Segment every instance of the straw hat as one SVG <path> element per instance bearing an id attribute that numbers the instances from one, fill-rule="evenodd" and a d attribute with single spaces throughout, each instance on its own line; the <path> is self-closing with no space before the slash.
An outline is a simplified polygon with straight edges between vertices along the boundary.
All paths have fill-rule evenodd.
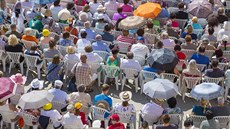
<path id="1" fill-rule="evenodd" d="M 44 111 L 45 110 L 50 110 L 52 107 L 52 103 L 49 103 L 43 106 Z"/>
<path id="2" fill-rule="evenodd" d="M 132 96 L 132 93 L 129 91 L 124 91 L 119 94 L 119 98 L 123 101 L 127 101 L 131 100 Z"/>
<path id="3" fill-rule="evenodd" d="M 99 5 L 97 9 L 97 11 L 101 12 L 105 12 L 106 8 L 104 7 L 102 6 L 104 5 Z"/>
<path id="4" fill-rule="evenodd" d="M 74 104 L 74 107 L 77 109 L 81 109 L 82 105 L 82 103 L 78 102 Z"/>
<path id="5" fill-rule="evenodd" d="M 24 85 L 27 79 L 27 78 L 20 73 L 18 73 L 16 74 L 11 76 L 10 79 L 14 81 L 15 83 Z"/>
<path id="6" fill-rule="evenodd" d="M 81 22 L 86 22 L 88 19 L 88 14 L 84 12 L 82 12 L 81 14 L 80 12 L 79 19 Z"/>
<path id="7" fill-rule="evenodd" d="M 43 12 L 43 15 L 48 17 L 52 16 L 52 14 L 51 10 L 47 9 Z"/>
<path id="8" fill-rule="evenodd" d="M 100 100 L 96 103 L 96 107 L 98 107 L 108 110 L 109 109 L 109 105 L 108 102 L 107 102 L 104 100 Z"/>
<path id="9" fill-rule="evenodd" d="M 43 29 L 42 34 L 43 36 L 48 37 L 50 35 L 50 31 L 47 29 Z"/>
<path id="10" fill-rule="evenodd" d="M 36 78 L 37 79 L 33 79 L 33 81 L 31 83 L 31 87 L 36 89 L 39 88 L 37 89 L 42 89 L 43 87 L 43 81 L 41 81 Z"/>

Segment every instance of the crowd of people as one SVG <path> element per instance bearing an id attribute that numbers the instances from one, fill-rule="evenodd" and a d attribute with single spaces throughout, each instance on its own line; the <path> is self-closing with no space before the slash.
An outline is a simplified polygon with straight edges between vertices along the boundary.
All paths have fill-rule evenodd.
<path id="1" fill-rule="evenodd" d="M 105 79 L 104 83 L 101 86 L 101 71 L 105 71 L 106 74 L 111 74 L 115 79 L 121 75 L 128 76 L 121 71 L 125 69 L 133 69 L 138 72 L 133 77 L 139 77 L 139 72 L 144 71 L 151 72 L 159 76 L 162 73 L 176 74 L 182 82 L 180 88 L 180 92 L 190 92 L 193 87 L 189 86 L 182 78 L 184 77 L 217 78 L 228 78 L 230 75 L 230 70 L 228 70 L 229 57 L 225 53 L 229 51 L 230 45 L 230 23 L 226 14 L 224 6 L 219 4 L 221 2 L 210 1 L 213 7 L 213 14 L 211 14 L 205 19 L 190 15 L 186 10 L 190 2 L 184 1 L 171 1 L 170 4 L 161 0 L 151 1 L 160 4 L 162 9 L 159 15 L 154 19 L 146 19 L 146 25 L 128 30 L 119 27 L 119 23 L 124 19 L 131 16 L 134 10 L 147 1 L 131 0 L 115 1 L 117 0 L 102 1 L 94 0 L 90 2 L 85 0 L 70 0 L 67 3 L 57 0 L 50 4 L 37 6 L 37 5 L 27 0 L 23 1 L 15 1 L 10 8 L 6 6 L 7 1 L 1 0 L 0 21 L 1 26 L 0 39 L 0 48 L 2 64 L 12 62 L 8 58 L 7 52 L 20 53 L 18 63 L 28 62 L 26 55 L 36 57 L 35 66 L 45 65 L 39 70 L 45 74 L 45 78 L 53 86 L 47 91 L 54 96 L 51 102 L 37 109 L 23 109 L 17 105 L 21 97 L 25 94 L 34 91 L 44 90 L 43 81 L 36 78 L 30 83 L 30 87 L 28 91 L 24 91 L 24 86 L 26 83 L 26 77 L 18 73 L 9 78 L 18 85 L 15 94 L 10 98 L 0 102 L 0 113 L 3 121 L 5 116 L 13 122 L 17 122 L 20 128 L 26 126 L 23 118 L 23 114 L 29 114 L 34 117 L 33 125 L 39 124 L 41 128 L 46 128 L 50 125 L 56 129 L 64 127 L 68 129 L 78 128 L 81 129 L 93 126 L 93 119 L 90 113 L 92 112 L 95 116 L 97 108 L 106 111 L 98 127 L 111 129 L 135 128 L 136 121 L 142 121 L 138 128 L 147 129 L 154 124 L 156 129 L 174 129 L 183 128 L 177 123 L 170 123 L 171 114 L 183 114 L 183 111 L 177 103 L 176 97 L 172 97 L 166 100 L 157 98 L 154 98 L 151 102 L 144 104 L 141 110 L 140 120 L 137 120 L 138 113 L 134 104 L 130 103 L 132 96 L 132 91 L 122 91 L 119 96 L 121 103 L 114 104 L 112 99 L 109 95 L 110 87 L 115 84 L 117 80 L 112 78 Z M 219 121 L 213 118 L 217 116 L 230 116 L 230 107 L 225 105 L 225 101 L 226 97 L 218 97 L 218 106 L 212 106 L 209 101 L 202 99 L 199 105 L 193 105 L 191 115 L 206 116 L 206 120 L 201 123 L 200 129 L 220 129 Z M 174 52 L 180 61 L 177 66 L 168 71 L 166 71 L 152 67 L 151 64 L 147 64 L 146 60 L 153 49 L 168 49 Z M 183 123 L 184 129 L 190 129 L 194 127 L 192 119 L 186 119 Z M 120 120 L 123 114 L 129 114 L 129 123 L 125 125 Z M 95 96 L 88 94 L 94 91 L 95 85 L 100 86 L 101 93 Z M 127 43 L 128 47 L 124 47 L 114 42 Z M 179 20 L 187 20 L 181 28 Z M 0 70 L 0 78 L 6 77 L 5 74 Z M 16 69 L 20 68 L 18 64 L 12 64 Z M 175 12 L 169 11 L 169 8 L 176 8 Z M 186 51 L 193 51 L 191 55 L 187 54 Z M 67 84 L 63 84 L 64 79 L 68 80 Z M 162 106 L 167 101 L 168 107 Z M 145 61 L 137 60 L 137 56 Z M 221 87 L 229 87 L 221 83 Z M 7 116 L 5 112 L 9 112 L 11 115 Z M 60 108 L 56 103 L 62 104 Z M 218 66 L 225 64 L 223 68 Z M 71 15 L 66 19 L 67 14 Z M 201 29 L 201 33 L 196 32 Z M 211 55 L 206 53 L 211 51 Z M 200 70 L 199 66 L 204 66 Z M 123 78 L 119 78 L 121 83 Z M 66 90 L 63 86 L 68 86 Z M 203 24 L 202 20 L 207 21 Z M 225 84 L 229 84 L 226 80 Z"/>

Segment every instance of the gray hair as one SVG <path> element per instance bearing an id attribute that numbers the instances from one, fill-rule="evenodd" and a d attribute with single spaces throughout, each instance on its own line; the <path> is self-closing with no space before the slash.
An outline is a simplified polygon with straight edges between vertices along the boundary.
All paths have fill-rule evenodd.
<path id="1" fill-rule="evenodd" d="M 224 101 L 224 97 L 218 97 L 218 104 L 220 105 L 224 104 L 225 100 Z"/>

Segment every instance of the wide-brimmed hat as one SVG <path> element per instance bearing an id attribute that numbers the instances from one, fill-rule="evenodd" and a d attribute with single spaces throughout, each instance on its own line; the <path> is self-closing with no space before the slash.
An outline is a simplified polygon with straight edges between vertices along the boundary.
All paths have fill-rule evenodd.
<path id="1" fill-rule="evenodd" d="M 52 16 L 52 14 L 51 10 L 47 9 L 43 12 L 43 15 L 48 17 Z"/>
<path id="2" fill-rule="evenodd" d="M 43 36 L 48 37 L 50 35 L 50 31 L 47 29 L 43 29 L 42 34 Z"/>
<path id="3" fill-rule="evenodd" d="M 132 96 L 132 93 L 129 91 L 124 91 L 119 94 L 119 98 L 123 101 L 127 101 L 131 100 Z"/>
<path id="4" fill-rule="evenodd" d="M 97 19 L 97 20 L 104 19 L 104 15 L 102 14 L 98 14 Z"/>
<path id="5" fill-rule="evenodd" d="M 79 19 L 81 22 L 86 22 L 88 19 L 88 14 L 84 12 L 82 12 L 81 14 L 80 12 Z"/>
<path id="6" fill-rule="evenodd" d="M 104 7 L 102 6 L 104 5 L 99 5 L 97 9 L 97 11 L 101 12 L 105 12 L 106 8 Z"/>
<path id="7" fill-rule="evenodd" d="M 71 16 L 70 12 L 66 9 L 61 10 L 58 14 L 58 18 L 61 20 L 69 20 L 67 19 L 71 17 Z"/>
<path id="8" fill-rule="evenodd" d="M 16 74 L 11 76 L 10 79 L 14 81 L 16 84 L 20 84 L 24 85 L 27 79 L 27 78 L 20 73 L 18 73 Z"/>
<path id="9" fill-rule="evenodd" d="M 36 78 L 37 79 L 33 79 L 33 81 L 31 83 L 31 87 L 36 89 L 39 88 L 37 89 L 42 89 L 43 87 L 43 81 L 41 81 Z"/>
<path id="10" fill-rule="evenodd" d="M 109 105 L 108 102 L 107 102 L 103 100 L 99 100 L 96 104 L 96 107 L 98 107 L 108 110 L 109 109 Z"/>

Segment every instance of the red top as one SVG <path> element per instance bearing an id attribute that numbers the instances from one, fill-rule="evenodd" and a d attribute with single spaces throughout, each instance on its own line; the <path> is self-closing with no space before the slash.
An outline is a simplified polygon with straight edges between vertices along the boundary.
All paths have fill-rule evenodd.
<path id="1" fill-rule="evenodd" d="M 183 52 L 176 52 L 177 56 L 180 60 L 185 60 L 186 56 Z"/>
<path id="2" fill-rule="evenodd" d="M 86 117 L 85 118 L 85 113 L 84 112 L 80 112 L 81 120 L 83 124 L 83 125 L 87 124 Z M 76 115 L 76 114 L 75 113 L 75 115 Z"/>
<path id="3" fill-rule="evenodd" d="M 125 128 L 124 124 L 120 123 L 115 123 L 117 124 L 111 125 L 107 128 L 109 129 L 125 129 Z"/>

